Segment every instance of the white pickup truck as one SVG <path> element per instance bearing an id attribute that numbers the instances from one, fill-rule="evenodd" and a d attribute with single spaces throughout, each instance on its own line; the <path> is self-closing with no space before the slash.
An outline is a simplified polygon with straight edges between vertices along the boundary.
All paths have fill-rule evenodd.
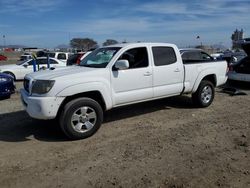
<path id="1" fill-rule="evenodd" d="M 79 66 L 59 68 L 32 73 L 25 76 L 24 85 L 24 89 L 21 89 L 21 98 L 26 110 L 31 117 L 38 119 L 52 119 L 57 118 L 62 129 L 67 136 L 72 139 L 79 139 L 88 137 L 92 135 L 97 131 L 101 124 L 103 119 L 103 112 L 112 108 L 125 105 L 162 98 L 184 94 L 192 94 L 192 98 L 196 105 L 203 107 L 209 106 L 213 101 L 215 92 L 214 87 L 224 84 L 227 79 L 227 65 L 226 61 L 214 61 L 198 62 L 183 64 L 182 58 L 178 48 L 174 44 L 162 43 L 129 43 L 110 46 L 97 49 L 85 58 L 83 60 Z"/>

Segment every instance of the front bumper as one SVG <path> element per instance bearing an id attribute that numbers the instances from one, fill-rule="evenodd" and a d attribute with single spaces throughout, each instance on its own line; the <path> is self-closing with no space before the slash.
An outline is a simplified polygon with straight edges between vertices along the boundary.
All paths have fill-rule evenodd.
<path id="1" fill-rule="evenodd" d="M 15 93 L 15 85 L 12 83 L 6 83 L 8 84 L 4 84 L 0 86 L 0 97 L 10 96 L 11 94 Z"/>
<path id="2" fill-rule="evenodd" d="M 54 119 L 56 116 L 60 106 L 64 99 L 64 97 L 37 97 L 31 96 L 23 89 L 20 90 L 21 94 L 21 99 L 24 107 L 27 112 L 32 118 L 39 119 L 43 119 L 45 120 L 50 119 Z"/>

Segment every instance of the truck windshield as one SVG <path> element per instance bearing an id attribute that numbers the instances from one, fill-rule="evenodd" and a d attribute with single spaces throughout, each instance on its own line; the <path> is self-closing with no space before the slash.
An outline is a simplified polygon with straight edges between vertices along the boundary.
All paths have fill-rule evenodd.
<path id="1" fill-rule="evenodd" d="M 80 66 L 90 67 L 97 68 L 105 68 L 110 61 L 113 57 L 121 48 L 119 47 L 108 47 L 106 48 L 101 48 L 97 49 L 92 52 L 81 61 Z"/>

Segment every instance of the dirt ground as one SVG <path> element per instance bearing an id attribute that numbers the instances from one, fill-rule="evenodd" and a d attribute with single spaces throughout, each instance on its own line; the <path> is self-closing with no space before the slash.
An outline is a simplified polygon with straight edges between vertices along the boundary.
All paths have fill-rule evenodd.
<path id="1" fill-rule="evenodd" d="M 122 187 L 168 187 L 172 188 L 193 187 L 239 187 L 243 188 L 250 187 L 250 87 L 240 85 L 248 95 L 232 96 L 219 92 L 222 90 L 217 88 L 215 100 L 210 107 L 202 109 L 194 108 L 188 96 L 177 97 L 134 105 L 113 110 L 105 114 L 105 122 L 95 135 L 87 139 L 76 141 L 67 140 L 54 121 L 40 121 L 31 119 L 23 110 L 20 100 L 19 93 L 12 95 L 10 99 L 0 101 L 0 187 Z M 21 87 L 22 83 L 18 81 L 17 88 Z"/>

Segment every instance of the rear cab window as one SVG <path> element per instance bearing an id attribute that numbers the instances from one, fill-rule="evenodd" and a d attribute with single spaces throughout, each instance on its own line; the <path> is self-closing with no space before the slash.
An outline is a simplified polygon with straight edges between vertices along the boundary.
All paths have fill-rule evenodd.
<path id="1" fill-rule="evenodd" d="M 154 63 L 155 66 L 163 66 L 172 64 L 177 62 L 177 58 L 174 50 L 172 47 L 152 47 L 152 48 Z"/>

